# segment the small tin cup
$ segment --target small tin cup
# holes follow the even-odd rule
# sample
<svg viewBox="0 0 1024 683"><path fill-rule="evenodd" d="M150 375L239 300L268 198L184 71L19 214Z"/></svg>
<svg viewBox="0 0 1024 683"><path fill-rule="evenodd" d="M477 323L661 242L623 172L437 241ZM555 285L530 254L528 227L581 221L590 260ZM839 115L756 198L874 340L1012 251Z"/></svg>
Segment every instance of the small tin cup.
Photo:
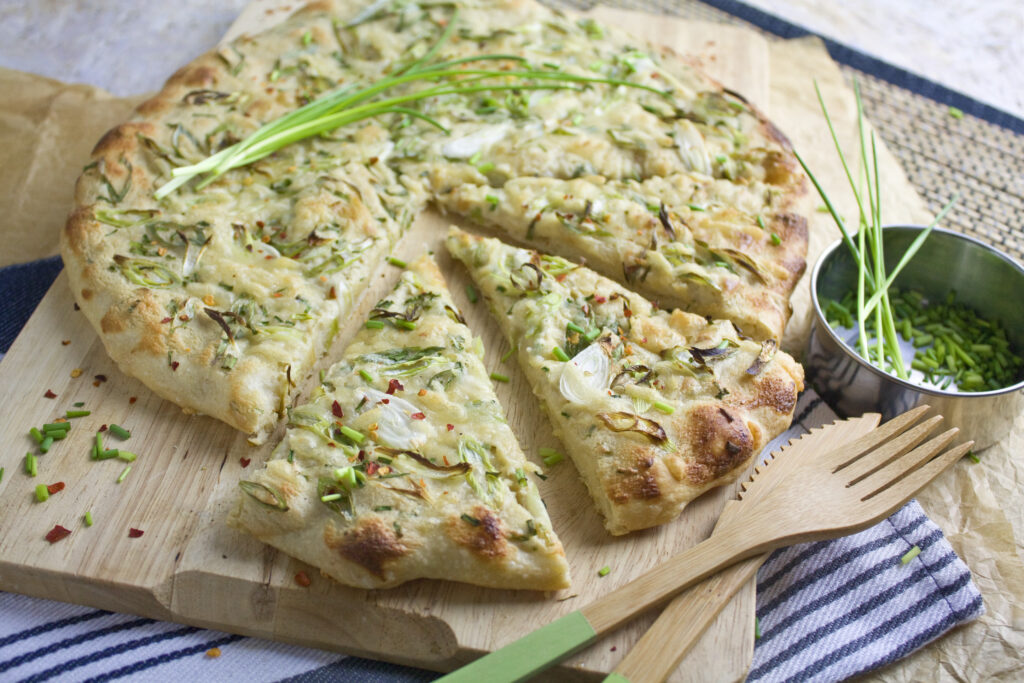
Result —
<svg viewBox="0 0 1024 683"><path fill-rule="evenodd" d="M993 391L965 392L943 390L902 380L871 365L829 325L822 310L821 299L841 300L848 291L856 291L857 266L848 248L839 240L825 251L813 269L811 284L814 317L804 364L809 384L843 417L878 411L886 420L920 404L927 404L946 418L945 425L960 428L960 440L974 439L976 450L988 447L1006 435L1024 408L1024 373L1011 385ZM973 308L984 320L999 320L1005 329L1012 348L1019 354L1024 350L1024 267L1006 255L977 240L952 231L936 228L893 283L894 288L917 290L930 300L942 300L951 290L955 291L957 302ZM887 271L891 271L923 226L890 226L882 229Z"/></svg>

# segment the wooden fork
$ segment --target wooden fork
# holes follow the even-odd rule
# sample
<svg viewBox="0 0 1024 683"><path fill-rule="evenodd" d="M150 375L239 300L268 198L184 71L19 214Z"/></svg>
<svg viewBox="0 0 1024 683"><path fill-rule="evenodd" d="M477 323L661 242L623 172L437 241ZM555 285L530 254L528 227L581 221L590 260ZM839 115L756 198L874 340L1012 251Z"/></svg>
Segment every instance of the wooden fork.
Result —
<svg viewBox="0 0 1024 683"><path fill-rule="evenodd" d="M672 673L737 592L754 579L759 568L771 553L765 553L737 563L681 593L668 604L655 622L605 679L605 683L653 683L663 681ZM878 426L881 416L877 413L870 413L862 416L834 422L814 429L791 441L770 457L813 458L822 452L866 435ZM736 511L739 501L728 501L718 523L723 527Z"/></svg>
<svg viewBox="0 0 1024 683"><path fill-rule="evenodd" d="M836 537L866 528L890 515L971 448L973 441L940 453L959 432L955 428L921 444L942 418L937 417L911 428L929 408L922 406L897 417L868 434L812 460L781 458L762 468L746 488L747 495L736 506L736 510L710 538L595 601L444 677L443 681L517 681L542 670L595 641L637 615L664 602L691 585L739 561L785 546Z"/></svg>

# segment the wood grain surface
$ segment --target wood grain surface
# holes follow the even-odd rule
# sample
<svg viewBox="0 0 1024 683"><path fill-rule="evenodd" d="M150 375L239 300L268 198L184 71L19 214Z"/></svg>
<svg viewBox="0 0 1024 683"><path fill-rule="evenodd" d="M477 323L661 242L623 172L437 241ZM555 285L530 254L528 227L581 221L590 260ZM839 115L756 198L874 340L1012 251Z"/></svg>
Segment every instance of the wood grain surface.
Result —
<svg viewBox="0 0 1024 683"><path fill-rule="evenodd" d="M344 652L438 670L454 668L596 598L709 535L725 501L735 496L734 487L721 488L695 501L675 523L616 539L606 534L587 493L568 460L552 469L541 490L572 567L573 588L553 595L494 590L438 581L418 581L385 592L348 589L224 524L246 466L257 468L268 456L282 429L263 448L250 447L244 435L208 417L187 415L118 371L82 314L75 312L65 278L59 277L0 366L0 398L6 408L0 436L8 451L0 493L0 586L11 591ZM484 339L487 368L509 375L511 382L496 387L509 422L530 458L543 446L560 446L514 361L499 363L507 346L483 304L470 305L463 291L469 279L440 246L447 220L427 212L396 248L401 259L432 249L471 328ZM669 43L681 52L699 53L710 73L763 107L770 101L767 45L746 30L709 25L604 9L596 14L647 38ZM753 652L753 583L748 581L673 675L678 680L738 680L744 676ZM654 619L651 613L568 661L555 675L559 678L591 678L611 670ZM39 459L39 477L29 478L19 467L21 453L35 449L27 430L60 416L78 400L93 414L75 421L71 434ZM93 462L88 455L97 428L115 422L133 431L125 447L140 454L123 483L115 483L125 464L117 460ZM372 285L320 368L339 355L373 303L396 282L399 270L382 263ZM266 1L252 4L229 34L260 29L286 16ZM43 504L34 502L34 485L64 481L68 487ZM69 538L51 545L43 537L57 523L73 531ZM314 580L308 588L297 585L294 577L302 569ZM86 528L81 516L90 509L96 525ZM129 528L143 529L143 537L129 538ZM597 570L607 565L612 571L602 579Z"/></svg>

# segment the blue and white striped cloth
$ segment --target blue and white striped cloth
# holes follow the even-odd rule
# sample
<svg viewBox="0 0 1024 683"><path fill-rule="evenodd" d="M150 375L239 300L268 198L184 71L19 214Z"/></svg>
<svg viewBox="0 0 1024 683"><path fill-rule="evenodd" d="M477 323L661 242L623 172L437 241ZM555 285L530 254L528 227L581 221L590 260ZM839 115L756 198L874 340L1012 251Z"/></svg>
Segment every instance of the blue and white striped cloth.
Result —
<svg viewBox="0 0 1024 683"><path fill-rule="evenodd" d="M957 625L975 619L983 613L982 599L965 565L915 501L910 503L889 519L862 533L832 541L799 545L775 552L758 573L757 613L762 634L756 645L749 681L841 680L878 668L906 656ZM251 638L0 592L0 681L138 681L222 680L319 682L339 679L396 682L433 680L435 673ZM53 259L0 270L0 353L5 352L60 268ZM793 427L770 444L767 453L813 427L833 421L834 413L810 390L800 397ZM905 565L900 560L915 544L922 552ZM217 659L205 655L214 646L222 649Z"/></svg>

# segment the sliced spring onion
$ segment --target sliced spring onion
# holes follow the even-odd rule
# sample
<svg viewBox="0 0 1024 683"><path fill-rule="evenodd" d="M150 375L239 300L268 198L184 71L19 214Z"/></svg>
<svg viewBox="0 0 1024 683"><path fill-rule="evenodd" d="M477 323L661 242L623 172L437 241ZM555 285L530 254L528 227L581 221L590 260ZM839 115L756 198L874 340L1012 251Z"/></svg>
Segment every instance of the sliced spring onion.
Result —
<svg viewBox="0 0 1024 683"><path fill-rule="evenodd" d="M44 438L42 433L36 427L32 427L29 432L31 437L39 444L42 443Z"/></svg>
<svg viewBox="0 0 1024 683"><path fill-rule="evenodd" d="M37 460L36 456L30 453L26 453L24 464L25 471L29 476L33 477L37 476Z"/></svg>
<svg viewBox="0 0 1024 683"><path fill-rule="evenodd" d="M565 458L562 454L552 448L542 447L538 451L546 467L551 467L561 462Z"/></svg>
<svg viewBox="0 0 1024 683"><path fill-rule="evenodd" d="M365 328L370 329L382 329L385 325L383 321L377 320L369 320L365 322Z"/></svg>
<svg viewBox="0 0 1024 683"><path fill-rule="evenodd" d="M93 524L93 517L91 511L87 511L84 516L84 523L86 527L91 527Z"/></svg>
<svg viewBox="0 0 1024 683"><path fill-rule="evenodd" d="M127 462L133 462L137 459L137 455L134 453L118 449L116 452L116 457L121 460Z"/></svg>
<svg viewBox="0 0 1024 683"><path fill-rule="evenodd" d="M404 261L395 257L388 257L387 262L394 266L401 268L406 268L408 264Z"/></svg>
<svg viewBox="0 0 1024 683"><path fill-rule="evenodd" d="M49 492L47 486L44 484L40 484L35 487L35 497L37 502L45 502L49 497Z"/></svg>
<svg viewBox="0 0 1024 683"><path fill-rule="evenodd" d="M360 432L350 427L342 425L340 430L346 437L358 444L363 443L366 437Z"/></svg>
<svg viewBox="0 0 1024 683"><path fill-rule="evenodd" d="M558 360L562 362L567 362L571 359L569 357L561 347L555 346L552 350L553 356Z"/></svg>
<svg viewBox="0 0 1024 683"><path fill-rule="evenodd" d="M598 575L599 577L603 577L607 576L610 572L611 571L610 566L605 565L607 566L605 566L598 570Z"/></svg>
<svg viewBox="0 0 1024 683"><path fill-rule="evenodd" d="M517 349L517 345L513 344L500 358L500 362L504 363L515 353Z"/></svg>
<svg viewBox="0 0 1024 683"><path fill-rule="evenodd" d="M477 291L475 287L471 284L467 284L465 288L468 300L473 304L477 303L479 296Z"/></svg>
<svg viewBox="0 0 1024 683"><path fill-rule="evenodd" d="M39 446L40 451L43 453L47 453L52 445L54 440L53 436L46 436L42 442Z"/></svg>
<svg viewBox="0 0 1024 683"><path fill-rule="evenodd" d="M90 415L92 411L86 410L69 410L65 412L67 418L72 418L85 417Z"/></svg>
<svg viewBox="0 0 1024 683"><path fill-rule="evenodd" d="M131 435L128 430L116 424L110 424L109 427L109 432L115 436L123 440L129 439Z"/></svg>
<svg viewBox="0 0 1024 683"><path fill-rule="evenodd" d="M509 383L510 379L507 375L495 372L492 372L489 376L494 381L505 383Z"/></svg>
<svg viewBox="0 0 1024 683"><path fill-rule="evenodd" d="M116 481L117 485L123 482L132 468L132 466L128 464L124 469L119 476Z"/></svg>
<svg viewBox="0 0 1024 683"><path fill-rule="evenodd" d="M920 554L921 550L920 546L914 545L910 550L901 557L901 563L905 565L907 564Z"/></svg>
<svg viewBox="0 0 1024 683"><path fill-rule="evenodd" d="M654 408L665 414L672 414L676 411L674 407L668 404L661 401L655 401L651 404Z"/></svg>

